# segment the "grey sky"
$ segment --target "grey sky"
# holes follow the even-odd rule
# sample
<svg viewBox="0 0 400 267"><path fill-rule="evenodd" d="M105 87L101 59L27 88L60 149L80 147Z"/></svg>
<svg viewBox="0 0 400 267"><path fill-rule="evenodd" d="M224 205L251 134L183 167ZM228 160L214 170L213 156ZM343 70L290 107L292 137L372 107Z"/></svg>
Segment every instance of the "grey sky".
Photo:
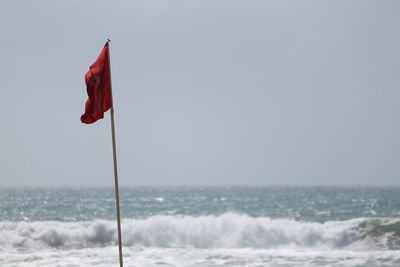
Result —
<svg viewBox="0 0 400 267"><path fill-rule="evenodd" d="M74 186L87 185L112 186L113 180L109 114L93 125L84 125L79 121L87 97L83 76L98 55L107 38L111 39L111 59L121 186L142 185L271 185L343 185L400 184L400 51L400 1L236 1L232 0L192 1L4 1L0 2L1 62L1 81L0 96L3 112L0 136L0 186Z"/></svg>

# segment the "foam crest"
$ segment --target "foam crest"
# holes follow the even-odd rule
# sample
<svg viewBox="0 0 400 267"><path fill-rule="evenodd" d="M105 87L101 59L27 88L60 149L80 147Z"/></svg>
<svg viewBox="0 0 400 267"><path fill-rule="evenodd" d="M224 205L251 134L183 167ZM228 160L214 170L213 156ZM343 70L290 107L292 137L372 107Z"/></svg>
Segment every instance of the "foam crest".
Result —
<svg viewBox="0 0 400 267"><path fill-rule="evenodd" d="M136 220L132 219L124 220L122 226L124 246L144 247L181 248L185 247L200 248L250 248L273 249L287 248L352 249L400 249L398 246L390 247L385 245L389 239L394 244L398 243L399 222L392 219L368 219L362 218L345 221L333 221L324 223L302 222L286 219L272 219L265 217L254 217L233 213L229 213L218 216L155 216L144 219ZM46 221L42 222L0 222L0 250L8 248L25 249L31 249L47 247L60 248L73 248L102 247L115 244L117 239L116 232L116 223L112 221L66 222Z"/></svg>
<svg viewBox="0 0 400 267"><path fill-rule="evenodd" d="M256 218L245 215L231 214L224 214L220 216L185 217L165 216L155 216L142 221L130 221L125 226L126 237L125 242L130 245L169 247L222 248L241 248L245 247L262 248L275 248L291 246L306 247L323 246L337 248L343 247L353 242L358 237L357 232L353 229L358 225L357 221L344 223L338 222L333 222L322 224L297 222L292 220L282 219L273 220L266 217Z"/></svg>
<svg viewBox="0 0 400 267"><path fill-rule="evenodd" d="M13 247L23 249L34 248L51 247L60 248L58 247L75 248L103 246L113 244L115 241L115 230L111 227L115 225L108 221L82 222L61 222L48 221L44 222L6 222L0 223L0 248Z"/></svg>

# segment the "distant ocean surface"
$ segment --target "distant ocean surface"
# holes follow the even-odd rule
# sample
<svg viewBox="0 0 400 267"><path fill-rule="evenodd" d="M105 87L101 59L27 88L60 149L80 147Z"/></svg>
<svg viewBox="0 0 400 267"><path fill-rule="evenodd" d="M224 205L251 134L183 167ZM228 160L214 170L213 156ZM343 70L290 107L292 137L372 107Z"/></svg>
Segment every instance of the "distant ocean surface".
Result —
<svg viewBox="0 0 400 267"><path fill-rule="evenodd" d="M361 266L365 267L400 266L400 187L159 187L138 187L134 188L122 188L120 193L123 237L124 266L260 266ZM20 267L39 266L92 266L99 267L119 266L115 214L114 188L86 188L82 189L64 188L2 188L0 192L0 266Z"/></svg>

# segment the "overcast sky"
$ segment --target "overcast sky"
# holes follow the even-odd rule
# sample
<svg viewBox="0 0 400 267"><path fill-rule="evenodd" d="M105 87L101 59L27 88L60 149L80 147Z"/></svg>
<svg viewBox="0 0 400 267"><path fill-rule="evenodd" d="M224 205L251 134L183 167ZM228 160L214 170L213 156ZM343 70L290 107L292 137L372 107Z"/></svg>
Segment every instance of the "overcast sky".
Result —
<svg viewBox="0 0 400 267"><path fill-rule="evenodd" d="M1 78L0 97L2 105L0 140L0 186L113 186L112 154L109 111L104 118L91 126L80 123L87 95L83 76L100 52L107 38L111 39L111 61L120 179L120 186L149 185L400 185L400 1L254 1L250 0L152 1L76 1L12 1L0 2L0 68Z"/></svg>

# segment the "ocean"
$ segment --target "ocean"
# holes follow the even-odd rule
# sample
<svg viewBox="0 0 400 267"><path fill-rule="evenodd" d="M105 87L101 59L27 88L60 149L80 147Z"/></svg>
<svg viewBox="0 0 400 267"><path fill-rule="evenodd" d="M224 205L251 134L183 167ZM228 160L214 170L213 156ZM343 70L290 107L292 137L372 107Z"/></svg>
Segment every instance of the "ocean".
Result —
<svg viewBox="0 0 400 267"><path fill-rule="evenodd" d="M124 266L281 266L367 266L400 266L400 187L232 187L146 187L124 188L120 189ZM118 266L118 253L114 195L114 188L2 188L0 192L0 266L14 267L45 266L88 266L101 267Z"/></svg>

